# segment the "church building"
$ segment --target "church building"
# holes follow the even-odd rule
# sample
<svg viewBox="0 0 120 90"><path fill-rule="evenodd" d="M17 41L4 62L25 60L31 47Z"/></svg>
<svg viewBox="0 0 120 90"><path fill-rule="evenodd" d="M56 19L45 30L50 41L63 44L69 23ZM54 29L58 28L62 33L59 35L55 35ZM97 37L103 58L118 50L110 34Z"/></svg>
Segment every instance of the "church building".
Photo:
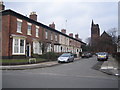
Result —
<svg viewBox="0 0 120 90"><path fill-rule="evenodd" d="M92 52L96 52L94 53L99 52L103 52L114 53L116 50L116 45L114 45L112 41L112 37L105 31L100 35L100 29L98 24L94 24L93 20L92 19L91 30L91 44Z"/></svg>

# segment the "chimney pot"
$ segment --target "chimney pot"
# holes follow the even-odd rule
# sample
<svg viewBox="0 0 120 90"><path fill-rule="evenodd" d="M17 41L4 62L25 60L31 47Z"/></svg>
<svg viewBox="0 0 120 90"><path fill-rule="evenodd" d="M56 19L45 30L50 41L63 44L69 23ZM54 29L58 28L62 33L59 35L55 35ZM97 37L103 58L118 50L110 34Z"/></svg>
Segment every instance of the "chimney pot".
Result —
<svg viewBox="0 0 120 90"><path fill-rule="evenodd" d="M31 12L29 17L31 18L29 19L32 19L36 21L37 21L37 16L36 12Z"/></svg>
<svg viewBox="0 0 120 90"><path fill-rule="evenodd" d="M61 32L65 34L66 34L66 29L62 29Z"/></svg>
<svg viewBox="0 0 120 90"><path fill-rule="evenodd" d="M49 24L49 27L55 29L55 25L54 22L51 24Z"/></svg>
<svg viewBox="0 0 120 90"><path fill-rule="evenodd" d="M79 37L79 35L77 34L75 34L75 38L78 39Z"/></svg>
<svg viewBox="0 0 120 90"><path fill-rule="evenodd" d="M73 33L70 33L69 36L72 37L73 37Z"/></svg>

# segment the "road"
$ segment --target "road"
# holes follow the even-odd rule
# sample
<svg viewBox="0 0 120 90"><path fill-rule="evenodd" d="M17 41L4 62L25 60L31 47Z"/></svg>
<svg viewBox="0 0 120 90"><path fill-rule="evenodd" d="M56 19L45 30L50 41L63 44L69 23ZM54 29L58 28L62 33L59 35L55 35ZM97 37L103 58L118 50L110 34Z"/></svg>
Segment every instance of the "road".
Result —
<svg viewBox="0 0 120 90"><path fill-rule="evenodd" d="M51 67L42 68L27 70L4 70L2 74L2 84L3 88L118 88L118 81L117 77L110 75L108 75L92 68L98 62L96 59L96 57L91 57L93 58L87 58L78 60L71 63L66 63Z"/></svg>

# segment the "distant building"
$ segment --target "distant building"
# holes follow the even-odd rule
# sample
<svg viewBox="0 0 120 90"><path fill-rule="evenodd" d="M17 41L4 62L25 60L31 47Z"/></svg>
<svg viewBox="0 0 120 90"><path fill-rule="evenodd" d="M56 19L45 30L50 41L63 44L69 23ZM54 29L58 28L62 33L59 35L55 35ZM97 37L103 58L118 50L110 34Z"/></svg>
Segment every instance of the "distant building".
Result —
<svg viewBox="0 0 120 90"><path fill-rule="evenodd" d="M98 24L94 24L93 20L92 19L91 30L91 46L96 46L98 40L100 36L100 29Z"/></svg>
<svg viewBox="0 0 120 90"><path fill-rule="evenodd" d="M116 45L114 45L112 41L112 37L104 31L100 36L100 29L98 24L94 24L93 20L92 19L91 30L91 43L92 51L95 52L107 52L112 53L116 52Z"/></svg>

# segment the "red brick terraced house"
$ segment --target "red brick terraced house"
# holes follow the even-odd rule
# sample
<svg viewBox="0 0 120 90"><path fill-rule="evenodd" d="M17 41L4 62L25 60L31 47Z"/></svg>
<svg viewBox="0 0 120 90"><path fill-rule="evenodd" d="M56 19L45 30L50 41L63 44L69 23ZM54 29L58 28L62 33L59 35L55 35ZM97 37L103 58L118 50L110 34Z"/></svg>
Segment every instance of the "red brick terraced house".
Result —
<svg viewBox="0 0 120 90"><path fill-rule="evenodd" d="M2 14L2 20L1 18L2 26L2 32L0 32L2 35L2 58L23 58L30 57L33 55L31 54L36 54L40 55L47 52L54 52L58 53L65 52L72 52L79 55L79 51L80 53L82 51L81 46L82 44L86 44L77 38L79 37L77 35L76 38L74 38L66 34L55 29L55 25L54 22L48 26L45 25L37 21L37 17L36 12L32 12L29 17L27 17L18 13L14 11L9 9L7 10L4 9L5 7L1 1L0 5L0 9L1 9L0 13ZM66 41L60 42L61 37L60 36L66 37L65 38ZM62 50L63 48L64 45L64 50ZM66 43L67 42L69 43Z"/></svg>

